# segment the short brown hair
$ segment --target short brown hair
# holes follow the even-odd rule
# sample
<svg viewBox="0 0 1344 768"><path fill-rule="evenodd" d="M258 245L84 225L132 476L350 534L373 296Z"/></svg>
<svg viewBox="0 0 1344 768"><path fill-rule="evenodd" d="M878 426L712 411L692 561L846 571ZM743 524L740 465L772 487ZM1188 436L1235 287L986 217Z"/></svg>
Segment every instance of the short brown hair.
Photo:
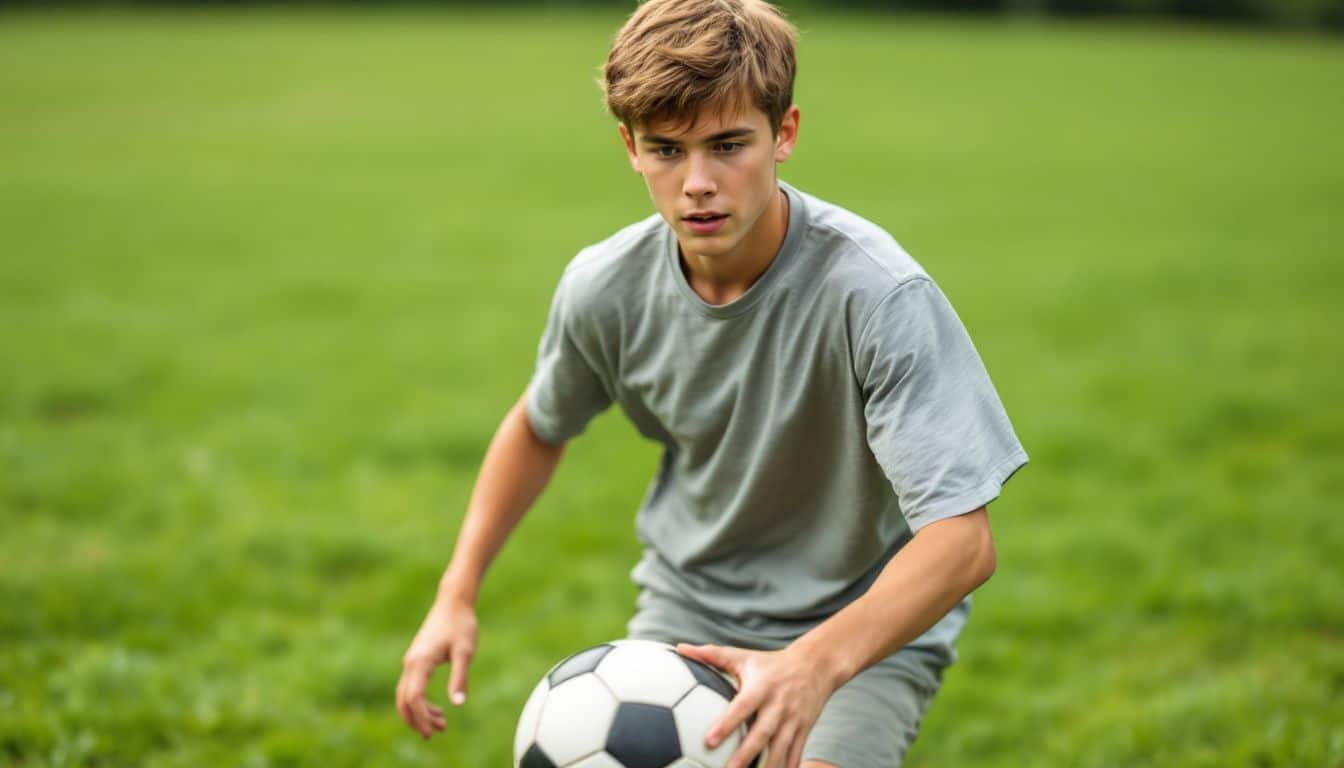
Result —
<svg viewBox="0 0 1344 768"><path fill-rule="evenodd" d="M746 99L766 114L775 132L792 102L796 66L795 49L797 31L778 8L762 0L651 0L639 7L617 33L604 68L603 89L609 111L629 128L667 120L694 119L704 107L731 113L745 106Z"/></svg>

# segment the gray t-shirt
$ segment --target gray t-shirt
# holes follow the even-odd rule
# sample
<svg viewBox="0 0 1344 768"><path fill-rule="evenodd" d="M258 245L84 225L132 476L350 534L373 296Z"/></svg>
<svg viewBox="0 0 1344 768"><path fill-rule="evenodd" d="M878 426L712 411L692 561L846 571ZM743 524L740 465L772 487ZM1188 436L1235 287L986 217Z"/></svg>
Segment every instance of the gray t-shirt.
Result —
<svg viewBox="0 0 1344 768"><path fill-rule="evenodd" d="M776 259L746 293L727 305L709 305L693 291L682 272L676 237L657 214L579 252L561 277L543 336L527 403L530 423L541 440L558 444L579 435L594 416L615 401L642 435L665 447L661 463L637 515L636 528L645 553L631 575L641 588L711 614L748 634L777 638L797 636L865 592L893 554L926 524L977 509L999 496L1001 486L1027 459L971 340L939 288L885 231L859 216L781 183L790 206L787 236ZM950 650L968 612L965 601L915 643Z"/></svg>

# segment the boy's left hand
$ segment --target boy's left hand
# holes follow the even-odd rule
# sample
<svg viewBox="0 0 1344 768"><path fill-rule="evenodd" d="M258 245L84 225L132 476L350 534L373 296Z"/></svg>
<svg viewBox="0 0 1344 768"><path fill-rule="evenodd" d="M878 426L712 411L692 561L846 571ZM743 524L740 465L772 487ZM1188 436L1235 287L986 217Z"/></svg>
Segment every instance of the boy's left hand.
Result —
<svg viewBox="0 0 1344 768"><path fill-rule="evenodd" d="M760 764L760 768L799 768L806 739L835 687L829 673L791 648L774 651L755 651L723 646L678 644L678 653L718 668L737 678L740 690L728 708L706 734L706 745L712 749L717 747L726 735L755 715L746 737L727 763L728 768L744 768L768 746L767 761Z"/></svg>

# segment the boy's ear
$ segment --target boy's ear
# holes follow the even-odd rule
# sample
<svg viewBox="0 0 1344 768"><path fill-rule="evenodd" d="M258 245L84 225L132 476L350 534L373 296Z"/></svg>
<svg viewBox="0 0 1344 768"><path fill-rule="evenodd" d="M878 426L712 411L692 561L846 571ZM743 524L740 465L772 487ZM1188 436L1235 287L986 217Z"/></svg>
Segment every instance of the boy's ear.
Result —
<svg viewBox="0 0 1344 768"><path fill-rule="evenodd" d="M633 137L625 125L623 123L618 126L632 169L637 173L641 172L639 164L639 157L636 151Z"/></svg>
<svg viewBox="0 0 1344 768"><path fill-rule="evenodd" d="M800 117L800 109L795 105L791 105L782 118L776 138L775 162L780 163L785 162L790 156L795 148L798 136Z"/></svg>

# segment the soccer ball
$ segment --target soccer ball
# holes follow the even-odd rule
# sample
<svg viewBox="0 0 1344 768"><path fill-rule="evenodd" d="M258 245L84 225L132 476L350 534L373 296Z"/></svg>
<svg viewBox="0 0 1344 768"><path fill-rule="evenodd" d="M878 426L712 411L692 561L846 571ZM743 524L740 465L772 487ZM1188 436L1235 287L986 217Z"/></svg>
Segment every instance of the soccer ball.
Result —
<svg viewBox="0 0 1344 768"><path fill-rule="evenodd" d="M525 705L515 734L514 768L722 768L741 743L747 729L740 727L711 751L704 746L704 736L738 692L730 681L713 668L677 654L672 646L647 640L618 640L577 652L554 667L537 685Z"/></svg>

